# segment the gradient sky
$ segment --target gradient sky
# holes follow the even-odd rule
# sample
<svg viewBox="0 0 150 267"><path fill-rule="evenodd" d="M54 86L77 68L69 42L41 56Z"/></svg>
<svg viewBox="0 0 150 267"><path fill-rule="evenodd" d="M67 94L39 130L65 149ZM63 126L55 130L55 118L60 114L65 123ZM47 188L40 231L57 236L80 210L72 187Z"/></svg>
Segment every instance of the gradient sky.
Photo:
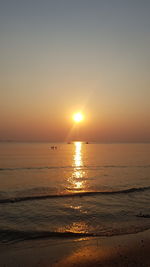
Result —
<svg viewBox="0 0 150 267"><path fill-rule="evenodd" d="M145 142L150 141L150 0L144 0L108 0L23 0L0 0L0 139L47 141L65 141L73 125L72 113L81 109L85 115L85 121L80 125L79 134L81 139L92 141L111 142L127 142ZM76 133L72 133L73 140Z"/></svg>

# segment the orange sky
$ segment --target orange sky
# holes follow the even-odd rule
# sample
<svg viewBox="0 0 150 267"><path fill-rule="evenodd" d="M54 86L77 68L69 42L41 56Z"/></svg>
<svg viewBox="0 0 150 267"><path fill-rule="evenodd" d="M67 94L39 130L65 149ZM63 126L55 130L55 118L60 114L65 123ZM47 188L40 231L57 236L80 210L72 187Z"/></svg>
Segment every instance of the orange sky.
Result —
<svg viewBox="0 0 150 267"><path fill-rule="evenodd" d="M77 137L77 130L73 131L69 138L93 141L108 142L150 142L150 78L149 74L150 64L150 20L149 16L150 4L146 1L133 5L129 0L122 3L118 1L103 3L99 1L64 1L63 6L61 1L43 1L39 3L33 1L18 4L5 2L1 5L0 16L0 25L1 43L0 54L1 58L0 67L0 140L47 141L65 141L73 127L72 114L81 110L85 115L85 119L80 125Z"/></svg>

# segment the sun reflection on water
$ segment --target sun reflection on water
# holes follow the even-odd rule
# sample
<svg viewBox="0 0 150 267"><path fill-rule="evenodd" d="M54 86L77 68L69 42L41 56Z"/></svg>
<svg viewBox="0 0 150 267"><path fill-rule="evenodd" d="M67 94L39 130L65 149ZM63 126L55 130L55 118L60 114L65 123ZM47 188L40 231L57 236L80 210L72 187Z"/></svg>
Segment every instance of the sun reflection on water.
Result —
<svg viewBox="0 0 150 267"><path fill-rule="evenodd" d="M82 154L82 142L76 142L74 143L75 147L74 162L74 164L72 164L76 167L76 171L79 167L79 170L82 165L83 167Z"/></svg>
<svg viewBox="0 0 150 267"><path fill-rule="evenodd" d="M83 221L76 221L78 222L74 222L68 225L67 225L63 228L60 227L58 230L58 232L64 232L79 233L87 233L89 232L88 225Z"/></svg>
<svg viewBox="0 0 150 267"><path fill-rule="evenodd" d="M72 166L74 167L71 177L68 178L69 185L68 190L74 192L74 193L80 191L80 192L84 192L86 187L86 184L85 179L83 179L85 176L85 171L83 169L83 143L81 142L75 142L74 144L75 148L73 158Z"/></svg>
<svg viewBox="0 0 150 267"><path fill-rule="evenodd" d="M83 143L81 142L75 142L74 145L74 149L72 161L72 165L73 169L72 172L67 180L67 185L66 189L71 193L78 193L78 192L82 193L87 191L87 185L86 176L87 174L84 168L83 155ZM58 229L58 231L63 232L78 233L88 233L89 227L85 221L84 223L84 220L77 219L77 215L79 218L82 214L86 214L87 212L86 208L83 205L82 199L79 198L77 202L72 200L72 201L67 203L65 207L69 210L68 211L71 217L71 222L66 225L63 227Z"/></svg>

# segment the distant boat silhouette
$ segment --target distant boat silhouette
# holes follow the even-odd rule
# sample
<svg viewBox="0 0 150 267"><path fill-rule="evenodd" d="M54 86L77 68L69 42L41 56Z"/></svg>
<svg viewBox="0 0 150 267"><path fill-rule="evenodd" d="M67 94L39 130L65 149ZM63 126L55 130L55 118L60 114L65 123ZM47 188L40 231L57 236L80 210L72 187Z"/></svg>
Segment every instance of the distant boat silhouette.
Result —
<svg viewBox="0 0 150 267"><path fill-rule="evenodd" d="M54 150L57 150L57 146L52 146L48 149Z"/></svg>

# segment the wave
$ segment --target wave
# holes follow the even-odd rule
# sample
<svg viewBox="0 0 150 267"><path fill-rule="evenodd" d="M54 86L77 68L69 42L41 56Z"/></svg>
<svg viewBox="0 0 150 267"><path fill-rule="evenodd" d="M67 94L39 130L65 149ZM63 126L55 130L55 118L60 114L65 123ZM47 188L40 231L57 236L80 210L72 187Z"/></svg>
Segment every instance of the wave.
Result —
<svg viewBox="0 0 150 267"><path fill-rule="evenodd" d="M0 171L15 171L32 170L36 170L53 169L73 169L76 167L74 166L34 166L30 167L22 167L6 168L0 168ZM93 166L87 165L89 166L83 165L85 166L80 166L80 168L89 168L93 169L106 168L150 168L150 165L107 165Z"/></svg>
<svg viewBox="0 0 150 267"><path fill-rule="evenodd" d="M36 166L34 167L22 167L8 168L0 168L0 171L15 171L30 170L39 170L50 169L54 169L69 168L74 168L71 166L38 166L40 167Z"/></svg>
<svg viewBox="0 0 150 267"><path fill-rule="evenodd" d="M67 231L63 232L53 231L34 231L30 230L28 231L9 229L0 229L0 239L2 243L15 242L23 241L28 240L44 239L57 238L77 238L96 237L108 236L107 237L118 235L133 234L145 231L150 229L150 226L141 226L143 227L139 227L124 229L112 229L110 232L110 228L108 231L96 233L84 232L75 232Z"/></svg>
<svg viewBox="0 0 150 267"><path fill-rule="evenodd" d="M96 195L113 195L124 194L128 194L136 192L142 192L148 190L150 190L150 186L146 187L136 187L125 189L113 191L93 191L79 192L73 193L55 194L35 195L31 196L29 196L14 197L8 198L1 198L0 200L0 204L13 203L21 202L26 201L42 200L46 199L59 198L78 197L82 197Z"/></svg>
<svg viewBox="0 0 150 267"><path fill-rule="evenodd" d="M69 231L64 232L60 232L54 231L55 232L47 231L25 231L15 230L3 229L5 230L0 230L0 239L3 240L14 240L14 239L19 241L20 240L38 239L41 238L57 238L79 237L83 237L96 236L96 234L88 233L69 232Z"/></svg>
<svg viewBox="0 0 150 267"><path fill-rule="evenodd" d="M137 214L136 217L146 218L150 218L150 214L145 214L139 213L141 214Z"/></svg>

